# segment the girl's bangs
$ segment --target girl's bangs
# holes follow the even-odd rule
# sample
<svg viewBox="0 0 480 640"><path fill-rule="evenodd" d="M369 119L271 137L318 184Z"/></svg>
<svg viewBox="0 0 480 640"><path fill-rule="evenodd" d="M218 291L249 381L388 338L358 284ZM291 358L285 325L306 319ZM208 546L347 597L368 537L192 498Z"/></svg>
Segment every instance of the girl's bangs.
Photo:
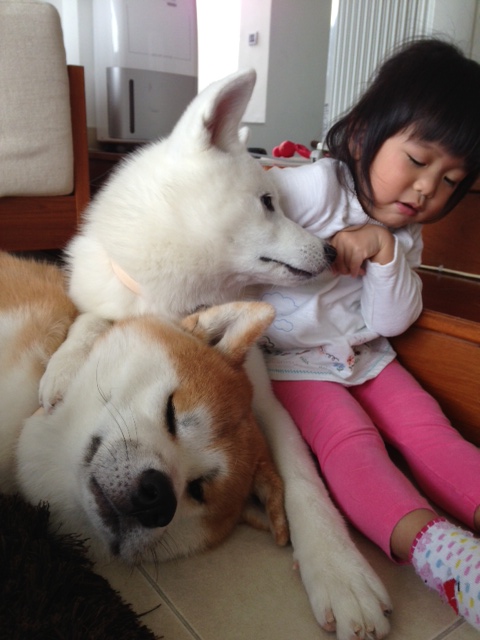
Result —
<svg viewBox="0 0 480 640"><path fill-rule="evenodd" d="M470 123L466 120L460 121L457 115L446 114L439 110L430 112L426 116L417 118L412 125L413 136L422 140L438 144L442 147L451 155L460 159L464 160L467 173L476 172L480 169L480 147L478 142L480 135L479 117L475 117L475 123Z"/></svg>

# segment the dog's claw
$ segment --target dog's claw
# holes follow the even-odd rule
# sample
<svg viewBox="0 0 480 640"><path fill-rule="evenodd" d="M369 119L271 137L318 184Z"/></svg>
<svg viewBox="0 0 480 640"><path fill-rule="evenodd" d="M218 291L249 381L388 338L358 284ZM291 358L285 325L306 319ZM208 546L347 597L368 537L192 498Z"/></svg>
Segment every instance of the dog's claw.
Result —
<svg viewBox="0 0 480 640"><path fill-rule="evenodd" d="M330 632L335 632L336 630L336 622L335 617L332 610L327 610L325 617L325 621L323 625L322 623L322 627L325 631Z"/></svg>

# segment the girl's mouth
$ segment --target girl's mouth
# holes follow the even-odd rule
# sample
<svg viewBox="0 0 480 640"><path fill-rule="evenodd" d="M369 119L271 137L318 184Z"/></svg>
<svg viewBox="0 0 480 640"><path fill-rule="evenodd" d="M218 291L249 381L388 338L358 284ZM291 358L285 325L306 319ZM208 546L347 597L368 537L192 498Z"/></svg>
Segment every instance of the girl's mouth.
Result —
<svg viewBox="0 0 480 640"><path fill-rule="evenodd" d="M418 212L418 208L415 206L411 204L402 202L396 202L396 205L397 209L401 215L408 216L408 217L415 216Z"/></svg>

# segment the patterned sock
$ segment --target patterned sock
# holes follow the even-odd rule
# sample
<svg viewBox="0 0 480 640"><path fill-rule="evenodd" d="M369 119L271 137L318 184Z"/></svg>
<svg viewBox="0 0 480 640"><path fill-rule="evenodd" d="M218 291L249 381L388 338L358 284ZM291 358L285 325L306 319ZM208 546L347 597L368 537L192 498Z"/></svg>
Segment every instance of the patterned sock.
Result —
<svg viewBox="0 0 480 640"><path fill-rule="evenodd" d="M480 631L480 540L474 537L472 533L464 530L439 517L427 524L417 536L412 546L410 557L412 563L417 573L429 587L437 591L444 602L448 603L455 611L474 627Z"/></svg>

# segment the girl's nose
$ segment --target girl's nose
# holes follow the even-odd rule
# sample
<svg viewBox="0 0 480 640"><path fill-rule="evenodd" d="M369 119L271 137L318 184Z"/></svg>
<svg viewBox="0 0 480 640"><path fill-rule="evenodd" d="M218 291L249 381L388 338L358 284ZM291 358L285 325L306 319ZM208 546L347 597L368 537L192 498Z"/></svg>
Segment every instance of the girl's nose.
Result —
<svg viewBox="0 0 480 640"><path fill-rule="evenodd" d="M417 179L414 185L414 189L421 195L428 199L432 198L434 196L438 186L438 180L433 176L423 175Z"/></svg>

